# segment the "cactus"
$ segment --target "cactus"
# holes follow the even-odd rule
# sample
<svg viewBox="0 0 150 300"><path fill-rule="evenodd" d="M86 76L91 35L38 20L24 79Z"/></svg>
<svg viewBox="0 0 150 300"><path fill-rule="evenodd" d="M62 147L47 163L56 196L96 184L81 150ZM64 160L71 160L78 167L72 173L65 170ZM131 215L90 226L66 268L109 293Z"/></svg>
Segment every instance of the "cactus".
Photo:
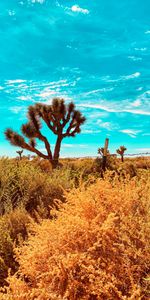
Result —
<svg viewBox="0 0 150 300"><path fill-rule="evenodd" d="M6 139L13 145L27 150L36 154L40 157L44 159L48 159L54 168L58 166L61 145L62 141L65 137L74 137L81 132L80 126L85 122L85 118L80 111L76 110L73 101L66 105L64 99L54 98L51 105L41 104L43 103L38 103L28 108L28 122L21 127L22 135L19 134L11 129L6 129L5 134ZM54 149L54 153L52 153L51 146L46 136L42 134L41 129L42 125L42 121L44 121L48 128L57 136L56 143ZM46 150L46 155L36 148L36 140L39 140L43 142ZM26 137L28 140L27 142Z"/></svg>
<svg viewBox="0 0 150 300"><path fill-rule="evenodd" d="M124 162L124 152L128 149L124 146L120 146L120 148L116 150L117 154L119 154L121 157L121 161Z"/></svg>
<svg viewBox="0 0 150 300"><path fill-rule="evenodd" d="M22 157L23 150L19 150L15 152L19 155L19 158L21 161Z"/></svg>

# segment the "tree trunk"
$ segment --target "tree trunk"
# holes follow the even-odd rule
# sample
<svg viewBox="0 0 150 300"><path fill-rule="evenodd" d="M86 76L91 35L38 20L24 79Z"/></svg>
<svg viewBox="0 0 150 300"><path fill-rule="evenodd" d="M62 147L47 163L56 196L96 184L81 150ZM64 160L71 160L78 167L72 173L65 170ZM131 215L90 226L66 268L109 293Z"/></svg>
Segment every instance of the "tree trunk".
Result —
<svg viewBox="0 0 150 300"><path fill-rule="evenodd" d="M103 156L102 161L102 170L105 171L106 169L106 165L107 157L105 156Z"/></svg>
<svg viewBox="0 0 150 300"><path fill-rule="evenodd" d="M52 167L55 168L58 166L60 151L62 139L62 136L58 136L55 147L54 152L53 158L52 161Z"/></svg>
<svg viewBox="0 0 150 300"><path fill-rule="evenodd" d="M121 155L121 161L124 162L124 157L125 156Z"/></svg>

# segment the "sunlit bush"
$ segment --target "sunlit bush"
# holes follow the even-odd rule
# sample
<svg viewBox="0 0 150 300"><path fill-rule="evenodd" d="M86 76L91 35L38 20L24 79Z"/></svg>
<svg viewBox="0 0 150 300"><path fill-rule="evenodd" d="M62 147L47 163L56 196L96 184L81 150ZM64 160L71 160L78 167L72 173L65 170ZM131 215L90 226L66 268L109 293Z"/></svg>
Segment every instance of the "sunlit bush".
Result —
<svg viewBox="0 0 150 300"><path fill-rule="evenodd" d="M34 222L24 209L16 209L10 213L0 217L0 286L4 284L6 284L5 280L8 275L8 269L11 268L12 272L16 271L18 266L17 262L14 259L14 250L13 252L14 243L17 244L26 239L27 238L28 226Z"/></svg>
<svg viewBox="0 0 150 300"><path fill-rule="evenodd" d="M110 183L110 178L103 180L99 180L94 184L88 187L83 184L77 189L73 189L67 196L67 201L65 204L59 203L59 210L52 210L53 220L44 220L41 225L36 225L28 241L20 248L16 248L16 258L19 265L19 272L14 276L8 276L9 287L4 291L8 294L2 294L0 299L19 300L31 300L35 299L44 300L117 300L144 300L149 299L148 282L147 278L150 277L150 254L149 250L150 240L150 174L142 177L137 180L135 176L131 179L116 176Z"/></svg>
<svg viewBox="0 0 150 300"><path fill-rule="evenodd" d="M70 177L70 170L66 169L56 170L52 173L43 172L40 167L36 166L31 162L17 161L6 159L1 159L0 162L0 216L11 211L15 208L21 206L25 208L28 212L33 213L41 207L43 211L42 217L48 216L49 212L49 207L52 205L55 198L63 199L63 189L67 189L72 187L73 183Z"/></svg>

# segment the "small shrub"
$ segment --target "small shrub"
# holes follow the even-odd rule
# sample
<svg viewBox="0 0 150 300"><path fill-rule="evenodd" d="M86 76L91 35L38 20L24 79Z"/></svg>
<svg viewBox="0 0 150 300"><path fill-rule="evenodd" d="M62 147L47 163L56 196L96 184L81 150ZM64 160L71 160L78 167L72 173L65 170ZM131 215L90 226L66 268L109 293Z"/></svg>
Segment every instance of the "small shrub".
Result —
<svg viewBox="0 0 150 300"><path fill-rule="evenodd" d="M0 217L0 271L0 286L4 285L4 283L6 284L5 280L8 275L8 270L10 267L13 273L17 270L18 264L14 259L14 253L13 249L14 247L14 243L17 244L21 242L21 240L25 240L27 237L29 224L34 223L25 210L21 209L17 209L12 212L2 217Z"/></svg>
<svg viewBox="0 0 150 300"><path fill-rule="evenodd" d="M94 300L100 299L121 300L149 299L148 281L144 280L150 276L150 255L149 251L150 237L150 229L149 225L150 217L150 173L147 179L143 175L140 180L124 178L120 179L117 175L110 183L110 179L100 180L87 188L84 184L77 189L73 189L67 196L67 202L59 207L59 211L54 210L51 212L54 220L44 220L41 225L36 225L34 233L30 236L28 241L20 248L16 248L16 258L19 265L19 273L8 278L9 286L5 289L6 294L1 294L1 299L22 300L34 300L32 299L51 300Z"/></svg>

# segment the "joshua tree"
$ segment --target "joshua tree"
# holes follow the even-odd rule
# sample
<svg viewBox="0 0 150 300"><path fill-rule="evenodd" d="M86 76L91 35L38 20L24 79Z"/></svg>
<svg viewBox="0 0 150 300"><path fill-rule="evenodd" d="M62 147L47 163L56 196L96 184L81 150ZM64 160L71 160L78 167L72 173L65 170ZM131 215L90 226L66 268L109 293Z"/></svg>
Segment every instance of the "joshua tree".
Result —
<svg viewBox="0 0 150 300"><path fill-rule="evenodd" d="M120 146L120 148L115 151L121 156L121 160L123 163L124 159L124 152L128 149L124 146Z"/></svg>
<svg viewBox="0 0 150 300"><path fill-rule="evenodd" d="M19 150L15 152L19 155L19 158L21 161L22 157L23 150Z"/></svg>
<svg viewBox="0 0 150 300"><path fill-rule="evenodd" d="M102 158L102 168L105 173L106 168L107 156L108 155L110 154L108 149L109 139L107 138L106 137L105 142L104 148L102 147L103 148L98 148L98 154L100 154Z"/></svg>
<svg viewBox="0 0 150 300"><path fill-rule="evenodd" d="M28 122L21 127L22 135L19 134L11 129L7 129L5 132L6 137L12 145L20 147L36 154L40 157L44 159L48 159L54 168L58 165L59 158L61 145L62 141L65 137L75 137L81 131L80 127L85 121L85 117L77 110L75 110L75 105L71 101L67 106L63 99L58 98L54 98L51 105L47 105L40 103L28 107ZM41 129L42 125L42 121L44 121L50 130L57 136L56 143L54 149L54 153L52 153L51 147L49 142L46 136L42 134ZM46 155L36 148L36 138L44 143L46 151ZM25 137L29 139L26 141Z"/></svg>
<svg viewBox="0 0 150 300"><path fill-rule="evenodd" d="M98 154L100 154L103 158L104 154L104 148L102 147L103 148L98 148ZM110 153L108 149L107 151L107 155L110 155Z"/></svg>

